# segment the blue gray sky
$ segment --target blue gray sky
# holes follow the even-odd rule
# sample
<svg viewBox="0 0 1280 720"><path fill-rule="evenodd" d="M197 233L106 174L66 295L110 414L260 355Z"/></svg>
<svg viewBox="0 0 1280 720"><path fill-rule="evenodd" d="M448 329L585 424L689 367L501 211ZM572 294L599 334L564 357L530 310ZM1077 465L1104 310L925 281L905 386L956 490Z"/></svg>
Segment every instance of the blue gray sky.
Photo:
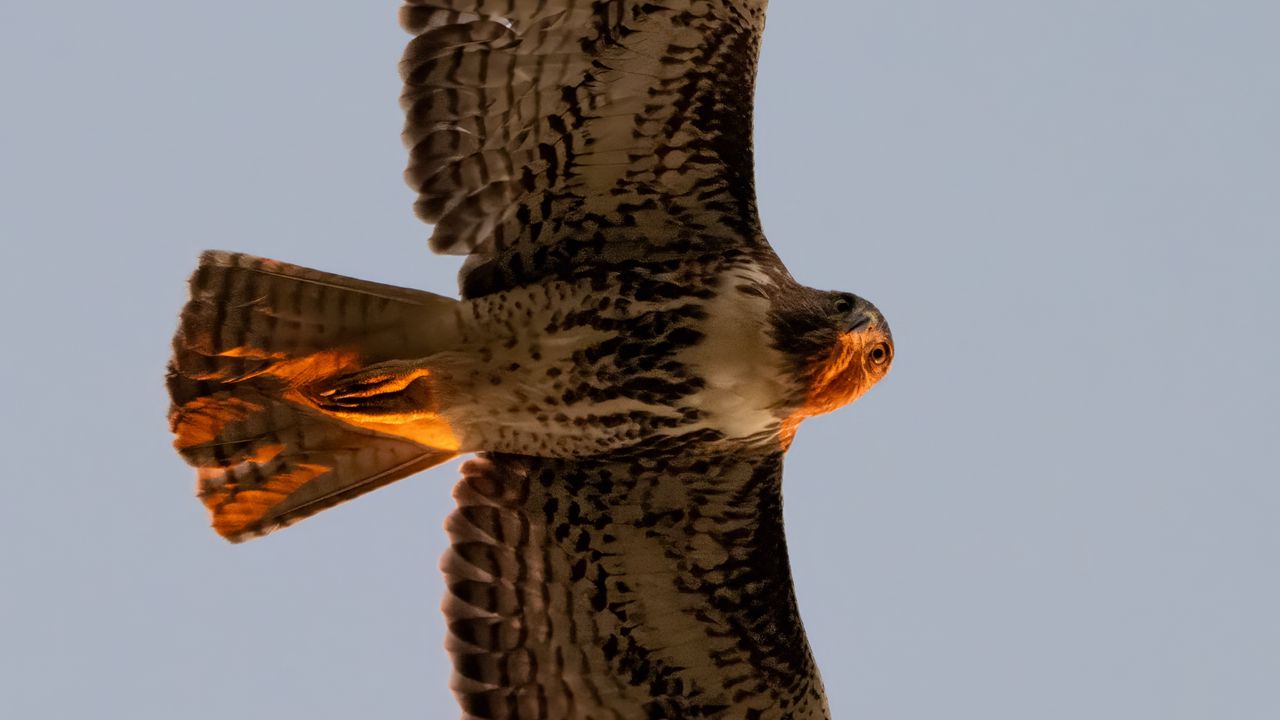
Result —
<svg viewBox="0 0 1280 720"><path fill-rule="evenodd" d="M1280 716L1280 486L1275 447L1280 428L1280 299L1280 5L1259 0L1077 0L1073 2L796 0L771 8L757 102L758 191L766 233L799 280L872 298L891 321L899 352L891 376L852 408L806 423L787 461L786 512L800 604L837 718L1020 720L1270 720ZM162 374L186 278L201 248L242 250L368 279L451 292L458 261L430 255L403 182L396 63L405 39L385 2L123 0L111 3L13 2L0 6L0 233L5 501L0 506L0 716L16 718L451 718L437 565L457 462L432 470L261 541L233 547L215 537L193 492L193 475L169 448Z"/></svg>

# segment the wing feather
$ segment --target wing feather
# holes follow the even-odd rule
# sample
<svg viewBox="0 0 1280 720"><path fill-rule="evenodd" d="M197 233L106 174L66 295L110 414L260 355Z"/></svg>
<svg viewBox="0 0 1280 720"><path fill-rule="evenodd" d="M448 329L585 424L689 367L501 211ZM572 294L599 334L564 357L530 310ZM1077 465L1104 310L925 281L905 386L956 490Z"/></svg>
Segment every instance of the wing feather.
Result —
<svg viewBox="0 0 1280 720"><path fill-rule="evenodd" d="M466 463L455 493L458 506L445 523L452 543L442 560L448 591L444 605L455 672L452 685L468 718L532 720L546 718L828 718L822 686L799 621L782 532L780 494L781 454L727 458L681 457L576 461L492 455Z"/></svg>
<svg viewBox="0 0 1280 720"><path fill-rule="evenodd" d="M405 179L419 194L416 213L435 226L430 245L438 252L473 255L463 271L463 292L470 297L660 251L663 244L681 248L762 245L755 202L751 142L751 117L755 71L766 6L764 0L538 0L410 0L401 11L401 24L414 35L402 62L405 140L411 151ZM601 251L609 243L623 250Z"/></svg>

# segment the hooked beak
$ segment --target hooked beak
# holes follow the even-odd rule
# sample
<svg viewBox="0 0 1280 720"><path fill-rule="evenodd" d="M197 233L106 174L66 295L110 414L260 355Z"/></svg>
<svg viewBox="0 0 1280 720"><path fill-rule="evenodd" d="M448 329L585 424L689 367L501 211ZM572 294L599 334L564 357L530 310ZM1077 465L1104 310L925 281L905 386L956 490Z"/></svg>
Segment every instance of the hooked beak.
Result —
<svg viewBox="0 0 1280 720"><path fill-rule="evenodd" d="M866 327L871 324L872 320L869 314L863 313L861 316L854 320L852 324L846 329L846 332L856 332Z"/></svg>
<svg viewBox="0 0 1280 720"><path fill-rule="evenodd" d="M891 341L892 335L884 317L876 307L863 299L863 306L860 313L853 319L844 332L854 333L873 328L882 331Z"/></svg>

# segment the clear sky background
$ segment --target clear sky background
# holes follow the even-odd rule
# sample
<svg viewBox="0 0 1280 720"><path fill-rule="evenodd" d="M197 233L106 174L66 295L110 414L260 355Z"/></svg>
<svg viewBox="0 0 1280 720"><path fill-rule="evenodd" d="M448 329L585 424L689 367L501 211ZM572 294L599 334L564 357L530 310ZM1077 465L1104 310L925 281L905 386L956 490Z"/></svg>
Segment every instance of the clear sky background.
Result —
<svg viewBox="0 0 1280 720"><path fill-rule="evenodd" d="M797 278L819 287L853 290L875 301L891 322L899 351L891 376L855 406L806 424L787 461L786 514L800 604L837 718L888 720L1273 720L1280 717L1280 322L1280 5L1270 0L1004 0L779 0L770 13L757 101L758 190L766 232ZM238 249L372 280L452 292L457 260L431 256L402 179L396 2L122 0L118 2L5 2L0 8L0 190L3 494L0 504L0 716L7 718L251 719L452 718L437 569L456 461L260 541L230 547L210 531L189 470L170 449L162 375L187 276L202 248Z"/></svg>

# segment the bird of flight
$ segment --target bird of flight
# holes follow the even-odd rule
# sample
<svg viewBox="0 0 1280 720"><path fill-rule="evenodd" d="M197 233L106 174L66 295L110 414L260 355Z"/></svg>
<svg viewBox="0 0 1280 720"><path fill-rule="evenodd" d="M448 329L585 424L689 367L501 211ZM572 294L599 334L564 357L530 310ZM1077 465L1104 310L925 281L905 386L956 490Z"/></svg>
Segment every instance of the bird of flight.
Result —
<svg viewBox="0 0 1280 720"><path fill-rule="evenodd" d="M234 543L260 535L464 453L481 453L464 465L446 528L452 543L442 560L454 688L466 718L646 718L805 719L830 717L824 692L797 613L782 527L781 462L802 419L851 403L886 374L894 348L885 318L856 294L813 290L793 280L761 233L754 194L750 112L766 0L409 0L400 21L413 36L402 61L410 185L420 193L416 213L433 226L432 250L468 256L460 274L461 299L362 281L241 254L206 252L191 280L168 377L175 447L198 473L198 490L217 532Z"/></svg>

